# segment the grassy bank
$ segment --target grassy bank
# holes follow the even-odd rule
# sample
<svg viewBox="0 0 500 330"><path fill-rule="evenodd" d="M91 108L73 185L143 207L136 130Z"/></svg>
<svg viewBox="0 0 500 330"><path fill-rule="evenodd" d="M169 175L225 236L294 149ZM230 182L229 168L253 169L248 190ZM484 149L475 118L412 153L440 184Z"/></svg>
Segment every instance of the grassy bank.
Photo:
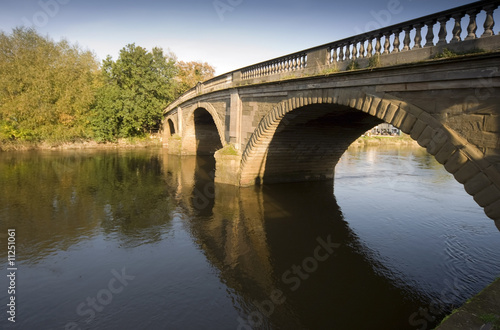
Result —
<svg viewBox="0 0 500 330"><path fill-rule="evenodd" d="M363 136L359 138L354 142L352 143L350 147L378 146L395 145L415 146L419 146L417 142L408 135L404 134L400 136Z"/></svg>
<svg viewBox="0 0 500 330"><path fill-rule="evenodd" d="M120 139L115 142L107 142L103 143L90 140L83 140L70 142L66 141L40 142L11 141L5 142L0 142L0 151L18 151L41 150L60 150L83 149L95 149L118 148L138 148L157 147L161 147L162 143L159 136L150 136L152 137L138 138L134 138Z"/></svg>

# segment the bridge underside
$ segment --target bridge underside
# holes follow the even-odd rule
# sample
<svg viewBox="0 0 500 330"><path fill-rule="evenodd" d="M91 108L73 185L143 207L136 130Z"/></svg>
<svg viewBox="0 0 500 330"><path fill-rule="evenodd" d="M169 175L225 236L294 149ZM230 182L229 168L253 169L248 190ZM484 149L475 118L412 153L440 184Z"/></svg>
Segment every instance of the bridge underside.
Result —
<svg viewBox="0 0 500 330"><path fill-rule="evenodd" d="M255 179L255 183L293 182L300 181L333 180L334 175L334 168L340 158L350 144L365 132L383 121L377 118L341 105L332 105L316 104L297 109L285 115L278 126L269 146L265 159L265 170Z"/></svg>

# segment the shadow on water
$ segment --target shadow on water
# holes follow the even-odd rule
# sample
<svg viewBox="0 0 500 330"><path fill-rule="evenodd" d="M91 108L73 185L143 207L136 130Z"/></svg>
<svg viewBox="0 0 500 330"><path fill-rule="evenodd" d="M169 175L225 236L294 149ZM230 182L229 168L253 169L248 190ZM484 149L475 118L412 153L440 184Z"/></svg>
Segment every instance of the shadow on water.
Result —
<svg viewBox="0 0 500 330"><path fill-rule="evenodd" d="M188 230L211 264L218 269L221 281L234 291L240 316L237 321L239 329L262 328L292 329L296 328L375 329L400 329L411 328L407 318L423 303L403 285L395 283L375 271L376 262L360 245L355 234L350 230L334 197L332 182L322 182L282 184L248 188L242 188L212 183L210 172L213 167L209 158L198 159L197 173L193 177L193 202L188 208L196 215L188 222ZM188 179L179 185L185 186Z"/></svg>

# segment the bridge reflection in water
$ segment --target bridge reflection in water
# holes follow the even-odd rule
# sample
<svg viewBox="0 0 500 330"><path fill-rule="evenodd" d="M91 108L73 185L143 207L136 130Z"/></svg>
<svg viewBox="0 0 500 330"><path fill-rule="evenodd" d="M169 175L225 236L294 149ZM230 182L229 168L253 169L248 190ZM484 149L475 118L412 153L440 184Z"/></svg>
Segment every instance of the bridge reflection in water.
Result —
<svg viewBox="0 0 500 330"><path fill-rule="evenodd" d="M177 187L177 196L179 204L193 215L188 224L189 231L208 259L220 272L221 281L227 285L234 294L237 305L241 306L239 324L240 329L273 327L291 329L305 328L366 329L370 328L403 329L410 327L409 317L428 303L408 285L397 283L376 271L381 267L362 246L344 219L333 193L332 182L310 182L242 188L230 185L214 184L212 178L214 167L213 159L202 157L181 157L172 155L164 157L164 166L167 170L169 186ZM447 310L443 308L437 316L442 316Z"/></svg>
<svg viewBox="0 0 500 330"><path fill-rule="evenodd" d="M361 193L347 201L341 191L356 182L354 169L361 168L372 184L398 167L399 155L386 155L381 163L388 164L383 174L368 171L368 161L353 153L343 158L344 174L338 178L338 192L348 223L335 200L332 181L268 185L244 188L213 183L214 157L172 156L161 150L11 153L0 154L0 234L15 227L18 237L20 279L19 302L23 318L15 325L23 328L61 328L73 321L84 328L191 328L246 329L252 328L295 329L415 329L434 317L438 320L448 311L484 287L500 270L497 237L491 236L491 224L477 208L468 208L465 202L456 209L439 206L434 211L443 217L422 219L423 207L409 198L398 207L418 210L416 215L401 209L394 212L400 217L390 223L373 208ZM109 302L99 295L110 280L112 269L125 271L135 279ZM443 190L454 203L462 197L442 182L455 181L448 175L443 179L436 170L436 176L418 186L426 199L434 197L433 191ZM415 175L441 165L427 163L431 157L405 153L400 156L414 162L415 173L405 177L406 187L422 177ZM85 304L89 295L100 298L105 308L89 321L90 307ZM444 279L460 285L455 292L443 291ZM381 229L399 237L394 241L381 234ZM384 194L372 187L367 190L385 198ZM7 260L6 249L0 251L0 260ZM453 218L463 218L458 231L453 228L458 222ZM7 299L7 290L0 292L0 301ZM359 218L371 220L360 227ZM463 199L477 206L462 192ZM439 255L445 250L453 252L447 256ZM5 276L0 285L8 287ZM352 217L352 206L359 211Z"/></svg>

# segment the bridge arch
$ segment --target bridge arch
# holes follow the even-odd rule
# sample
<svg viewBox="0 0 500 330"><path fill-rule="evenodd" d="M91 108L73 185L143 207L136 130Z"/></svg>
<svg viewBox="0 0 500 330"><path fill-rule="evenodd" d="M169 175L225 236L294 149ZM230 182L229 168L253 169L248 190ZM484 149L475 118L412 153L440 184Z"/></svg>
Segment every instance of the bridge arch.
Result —
<svg viewBox="0 0 500 330"><path fill-rule="evenodd" d="M176 132L175 125L171 118L168 118L167 120L167 124L168 130L167 132L168 136L172 136L177 133Z"/></svg>
<svg viewBox="0 0 500 330"><path fill-rule="evenodd" d="M225 145L223 124L219 118L216 111L211 104L204 102L194 105L192 110L188 112L186 122L184 126L182 137L182 154L187 155L209 155L214 153Z"/></svg>
<svg viewBox="0 0 500 330"><path fill-rule="evenodd" d="M381 122L387 122L407 133L440 162L455 178L485 211L488 216L494 219L500 219L500 182L496 168L484 158L483 153L450 128L443 124L423 110L388 93L381 94L357 88L338 89L332 88L295 93L275 106L260 122L247 144L242 156L240 184L246 186L264 182L333 179L333 169L340 157L350 144L365 131ZM329 105L329 110L340 113L340 123L345 124L354 119L357 128L342 140L335 151L321 155L321 151L315 154L305 152L303 156L305 166L294 172L293 167L297 163L298 153L287 150L285 139L279 142L279 136L293 136L293 130L287 130L287 125L295 127L308 118L306 112L311 112L310 120L327 119L327 124L335 121L325 109ZM311 172L303 171L308 162L315 161L319 154L327 164L322 168L318 167ZM269 163L281 158L281 164L286 164L288 177L274 176L285 168ZM324 129L319 138L331 138L333 134ZM330 142L320 142L320 147L332 146ZM283 148L281 154L272 150L276 146ZM306 144L300 150L310 150L311 146ZM295 138L296 145L300 142Z"/></svg>

